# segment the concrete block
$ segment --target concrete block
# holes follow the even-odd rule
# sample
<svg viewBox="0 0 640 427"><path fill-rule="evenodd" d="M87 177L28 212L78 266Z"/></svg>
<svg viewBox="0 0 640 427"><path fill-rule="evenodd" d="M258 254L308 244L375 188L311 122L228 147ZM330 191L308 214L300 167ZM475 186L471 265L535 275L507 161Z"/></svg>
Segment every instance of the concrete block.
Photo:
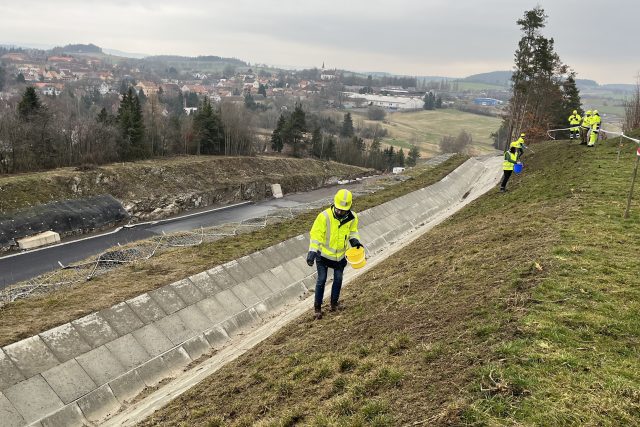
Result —
<svg viewBox="0 0 640 427"><path fill-rule="evenodd" d="M228 317L245 309L245 307L241 300L229 289L224 291L223 291L216 295L215 298L220 304Z"/></svg>
<svg viewBox="0 0 640 427"><path fill-rule="evenodd" d="M120 404L115 397L112 391L108 385L104 385L79 399L77 403L88 421L96 423L117 412L120 408Z"/></svg>
<svg viewBox="0 0 640 427"><path fill-rule="evenodd" d="M308 239L304 246L304 250L299 250L301 249L295 246L299 244L299 241L290 239L274 246L275 250L276 251L281 254L284 259L283 263L301 255L308 252L309 247L308 244L309 244Z"/></svg>
<svg viewBox="0 0 640 427"><path fill-rule="evenodd" d="M155 324L151 324L133 332L132 334L136 340L152 358L172 348L174 345L161 331Z"/></svg>
<svg viewBox="0 0 640 427"><path fill-rule="evenodd" d="M315 274L304 279L303 279L302 283L306 288L308 291L313 292L315 291L315 288L317 280L317 271Z"/></svg>
<svg viewBox="0 0 640 427"><path fill-rule="evenodd" d="M187 306L194 304L205 298L205 294L195 284L194 280L201 281L212 282L211 277L205 272L204 272L197 275L191 276L191 278L172 283L170 285L174 292L184 301Z"/></svg>
<svg viewBox="0 0 640 427"><path fill-rule="evenodd" d="M267 317L274 312L291 303L299 301L304 296L308 293L307 287L299 282L273 295L269 298L263 301L255 307L257 313L263 318Z"/></svg>
<svg viewBox="0 0 640 427"><path fill-rule="evenodd" d="M304 277L306 277L312 274L318 270L315 266L311 267L306 263L306 254L303 256L297 257L291 260L290 263L292 264L302 273Z"/></svg>
<svg viewBox="0 0 640 427"><path fill-rule="evenodd" d="M31 249L55 243L60 242L60 236L58 233L51 231L45 231L47 232L40 233L36 235L16 240L20 249L25 250Z"/></svg>
<svg viewBox="0 0 640 427"><path fill-rule="evenodd" d="M16 366L6 354L0 348L0 392L21 381L25 379Z"/></svg>
<svg viewBox="0 0 640 427"><path fill-rule="evenodd" d="M276 281L269 286L276 287L280 289L283 289L295 282L294 278L291 275L284 267L283 265L278 265L269 271L276 277Z"/></svg>
<svg viewBox="0 0 640 427"><path fill-rule="evenodd" d="M196 305L192 305L176 313L182 320L187 327L192 330L197 332L198 334L205 330L210 328L213 324L202 312Z"/></svg>
<svg viewBox="0 0 640 427"><path fill-rule="evenodd" d="M248 288L262 300L269 297L274 292L259 278L261 277L256 276L246 282L245 283Z"/></svg>
<svg viewBox="0 0 640 427"><path fill-rule="evenodd" d="M150 297L149 294L146 293L127 301L127 304L140 319L146 324L151 323L167 315L166 314L157 302Z"/></svg>
<svg viewBox="0 0 640 427"><path fill-rule="evenodd" d="M292 278L294 282L300 281L313 272L313 269L311 268L305 263L305 268L307 272L303 271L299 265L299 261L298 263L294 258L283 265L283 267L289 274Z"/></svg>
<svg viewBox="0 0 640 427"><path fill-rule="evenodd" d="M207 271L207 272L218 286L221 290L227 289L239 282L237 282L222 266L218 266L214 268ZM213 296L214 294L208 295Z"/></svg>
<svg viewBox="0 0 640 427"><path fill-rule="evenodd" d="M49 385L62 401L65 405L73 401L95 389L97 385L82 368L74 358L49 370L42 373L43 377Z"/></svg>
<svg viewBox="0 0 640 427"><path fill-rule="evenodd" d="M246 283L240 283L231 288L231 290L233 293L241 302L245 307L249 307L254 305L258 303L261 299L248 287Z"/></svg>
<svg viewBox="0 0 640 427"><path fill-rule="evenodd" d="M180 298L169 284L148 293L152 299L156 301L160 306L167 314L171 314L185 307L187 305Z"/></svg>
<svg viewBox="0 0 640 427"><path fill-rule="evenodd" d="M127 303L123 302L99 312L101 316L105 319L118 334L119 336L123 336L131 332L144 326L143 321L138 317Z"/></svg>
<svg viewBox="0 0 640 427"><path fill-rule="evenodd" d="M42 340L53 353L60 362L64 362L71 359L92 349L92 348L82 337L72 324L68 323L44 332L39 335Z"/></svg>
<svg viewBox="0 0 640 427"><path fill-rule="evenodd" d="M82 318L72 321L71 323L88 344L93 348L98 347L108 342L118 338L118 334L101 315L97 313L93 313Z"/></svg>
<svg viewBox="0 0 640 427"><path fill-rule="evenodd" d="M209 319L212 324L216 324L226 319L229 315L226 308L214 297L210 297L203 300L196 304L196 307ZM225 292L231 292L226 290Z"/></svg>
<svg viewBox="0 0 640 427"><path fill-rule="evenodd" d="M27 423L32 423L63 407L63 403L43 378L41 375L36 375L5 390L4 394L25 421Z"/></svg>
<svg viewBox="0 0 640 427"><path fill-rule="evenodd" d="M252 277L248 272L243 269L237 261L234 260L223 264L223 268L229 273L236 283L240 283L247 280Z"/></svg>
<svg viewBox="0 0 640 427"><path fill-rule="evenodd" d="M64 407L56 412L40 420L40 425L44 427L79 427L88 425L89 423L84 416L77 403L73 403Z"/></svg>
<svg viewBox="0 0 640 427"><path fill-rule="evenodd" d="M181 347L177 347L162 355L162 358L167 368L167 376L174 376L179 373L183 371L185 367L191 363L192 361L187 352Z"/></svg>
<svg viewBox="0 0 640 427"><path fill-rule="evenodd" d="M274 198L278 199L283 197L283 194L282 189L280 184L271 184L271 190Z"/></svg>
<svg viewBox="0 0 640 427"><path fill-rule="evenodd" d="M2 348L6 354L10 358L20 371L25 378L29 378L35 375L51 368L60 363L54 355L46 346L39 336L34 336Z"/></svg>
<svg viewBox="0 0 640 427"><path fill-rule="evenodd" d="M280 280L275 276L271 270L267 270L259 275L258 278L273 292L278 292L283 288L284 284L280 283Z"/></svg>
<svg viewBox="0 0 640 427"><path fill-rule="evenodd" d="M178 314L172 314L154 323L163 334L165 336L169 339L174 346L178 345L187 339L197 335L198 332L191 330L183 321Z"/></svg>
<svg viewBox="0 0 640 427"><path fill-rule="evenodd" d="M251 257L247 255L247 256L242 257L237 260L240 267L241 268L248 273L250 278L256 276L265 270L261 269L259 265L255 263Z"/></svg>
<svg viewBox="0 0 640 427"><path fill-rule="evenodd" d="M77 357L76 360L93 381L99 386L112 380L125 372L124 368L113 354L105 347L101 346L89 352Z"/></svg>
<svg viewBox="0 0 640 427"><path fill-rule="evenodd" d="M203 355L208 354L210 350L210 346L203 333L186 341L182 344L182 348L184 348L187 353L192 360L196 360L203 356Z"/></svg>
<svg viewBox="0 0 640 427"><path fill-rule="evenodd" d="M264 258L270 261L274 266L279 265L287 261L287 260L281 252L277 250L276 246L272 246L267 248L260 251Z"/></svg>
<svg viewBox="0 0 640 427"><path fill-rule="evenodd" d="M261 323L262 319L252 307L241 312L222 323L222 326L230 337L233 337Z"/></svg>
<svg viewBox="0 0 640 427"><path fill-rule="evenodd" d="M116 399L121 403L132 401L137 396L146 388L145 382L141 379L136 371L130 371L109 382L109 385Z"/></svg>
<svg viewBox="0 0 640 427"><path fill-rule="evenodd" d="M217 326L204 332L204 336L208 343L210 347L216 350L220 349L228 342L230 338L228 334L225 329L221 326Z"/></svg>
<svg viewBox="0 0 640 427"><path fill-rule="evenodd" d="M152 358L141 345L136 340L130 333L106 344L105 346L127 371L128 371Z"/></svg>
<svg viewBox="0 0 640 427"><path fill-rule="evenodd" d="M146 385L150 387L154 386L165 378L167 377L168 370L162 358L160 357L156 357L137 368L136 371L140 378Z"/></svg>
<svg viewBox="0 0 640 427"><path fill-rule="evenodd" d="M210 296L214 295L222 289L213 279L206 271L189 277L188 281L190 281L197 290L203 297Z"/></svg>
<svg viewBox="0 0 640 427"><path fill-rule="evenodd" d="M25 421L18 411L4 395L5 394L0 393L0 419L2 422L2 426L7 427L20 427L25 425Z"/></svg>
<svg viewBox="0 0 640 427"><path fill-rule="evenodd" d="M275 260L271 258L268 258L264 251L258 251L260 252L255 252L249 255L253 263L258 266L260 272L266 271L272 268L279 263Z"/></svg>

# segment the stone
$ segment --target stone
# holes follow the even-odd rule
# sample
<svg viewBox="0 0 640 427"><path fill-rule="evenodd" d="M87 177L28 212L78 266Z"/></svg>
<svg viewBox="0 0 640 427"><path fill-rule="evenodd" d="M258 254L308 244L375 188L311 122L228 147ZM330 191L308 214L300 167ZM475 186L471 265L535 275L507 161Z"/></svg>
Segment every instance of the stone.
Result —
<svg viewBox="0 0 640 427"><path fill-rule="evenodd" d="M161 318L166 316L166 314L160 306L146 293L135 298L128 300L127 303L140 320L146 324L151 323Z"/></svg>
<svg viewBox="0 0 640 427"><path fill-rule="evenodd" d="M4 394L14 407L24 419L26 423L32 423L63 407L63 403L60 399L47 383L41 375L36 375L5 390Z"/></svg>
<svg viewBox="0 0 640 427"><path fill-rule="evenodd" d="M114 414L120 409L120 404L114 396L112 391L108 385L104 385L79 399L77 402L85 417L88 421L96 423L101 421L110 415Z"/></svg>
<svg viewBox="0 0 640 427"><path fill-rule="evenodd" d="M179 297L174 291L170 285L167 285L153 291L149 292L149 295L158 303L165 313L171 314L185 307L187 305Z"/></svg>
<svg viewBox="0 0 640 427"><path fill-rule="evenodd" d="M59 360L54 355L46 346L39 336L34 336L7 346L2 349L18 368L24 377L28 378L47 370L59 364Z"/></svg>
<svg viewBox="0 0 640 427"><path fill-rule="evenodd" d="M125 370L124 368L117 359L104 345L77 357L76 360L84 370L88 374L95 384L99 386L108 382L122 374Z"/></svg>
<svg viewBox="0 0 640 427"><path fill-rule="evenodd" d="M82 318L72 321L71 323L88 344L93 348L98 347L119 337L117 333L102 316L97 313L93 313Z"/></svg>
<svg viewBox="0 0 640 427"><path fill-rule="evenodd" d="M42 373L43 377L49 385L62 401L63 403L68 404L96 388L96 384L82 368L74 358L68 361Z"/></svg>
<svg viewBox="0 0 640 427"><path fill-rule="evenodd" d="M130 333L135 330L141 328L145 324L134 312L126 302L122 302L104 310L100 311L100 315L105 319L118 334L120 337Z"/></svg>
<svg viewBox="0 0 640 427"><path fill-rule="evenodd" d="M136 340L130 333L104 345L125 369L126 372L145 362L151 358L151 357L146 351Z"/></svg>
<svg viewBox="0 0 640 427"><path fill-rule="evenodd" d="M174 345L167 336L163 334L156 324L151 324L131 333L136 340L145 350L151 357L157 356L173 347Z"/></svg>
<svg viewBox="0 0 640 427"><path fill-rule="evenodd" d="M68 323L39 334L42 340L60 362L64 362L91 350L92 346L87 343L71 323Z"/></svg>

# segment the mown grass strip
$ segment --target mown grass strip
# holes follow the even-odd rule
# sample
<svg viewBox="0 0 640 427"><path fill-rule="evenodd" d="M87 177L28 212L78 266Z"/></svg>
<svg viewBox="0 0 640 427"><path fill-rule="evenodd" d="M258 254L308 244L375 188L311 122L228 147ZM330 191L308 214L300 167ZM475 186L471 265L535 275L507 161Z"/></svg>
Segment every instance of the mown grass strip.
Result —
<svg viewBox="0 0 640 427"><path fill-rule="evenodd" d="M640 382L638 355L640 331L638 269L633 256L640 250L640 204L636 200L631 220L623 221L622 216L632 157L630 147L618 164L614 141L591 150L559 141L536 145L525 159L526 174L512 178L508 194L489 193L346 287L342 296L347 310L315 322L305 315L150 417L143 425L190 425L271 426L298 425L330 426L377 425L637 425Z"/></svg>
<svg viewBox="0 0 640 427"><path fill-rule="evenodd" d="M211 268L223 263L262 249L307 231L318 212L301 214L296 219L272 225L257 231L190 248L178 248L167 250L144 262L139 262L119 269L84 283L58 290L44 296L17 301L0 309L0 345L5 345L44 331L82 316L108 307L119 302ZM354 210L361 211L437 182L465 161L468 157L457 155L439 165L425 170L417 168L413 179L387 188L373 194L357 197L354 202Z"/></svg>

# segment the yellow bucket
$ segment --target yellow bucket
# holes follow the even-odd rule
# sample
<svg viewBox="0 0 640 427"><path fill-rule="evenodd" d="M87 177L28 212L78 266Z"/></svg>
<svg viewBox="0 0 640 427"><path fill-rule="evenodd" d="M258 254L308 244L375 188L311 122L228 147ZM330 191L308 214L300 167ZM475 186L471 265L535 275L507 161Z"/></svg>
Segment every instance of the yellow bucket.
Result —
<svg viewBox="0 0 640 427"><path fill-rule="evenodd" d="M359 269L366 265L365 251L364 247L356 248L352 247L346 251L345 255L348 262L354 269Z"/></svg>

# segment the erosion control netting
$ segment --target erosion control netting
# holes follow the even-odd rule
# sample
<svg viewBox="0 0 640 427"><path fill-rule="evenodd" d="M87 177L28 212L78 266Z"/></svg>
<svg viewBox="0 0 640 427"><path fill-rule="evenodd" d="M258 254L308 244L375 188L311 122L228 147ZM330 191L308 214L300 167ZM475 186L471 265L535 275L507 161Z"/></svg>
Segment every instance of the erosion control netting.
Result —
<svg viewBox="0 0 640 427"><path fill-rule="evenodd" d="M55 202L26 209L7 214L0 215L0 247L5 248L16 244L16 240L28 236L51 230L63 235L70 234L75 234L101 228L124 220L129 216L119 201L109 195L102 195L89 198Z"/></svg>
<svg viewBox="0 0 640 427"><path fill-rule="evenodd" d="M319 209L330 204L332 199L326 199L315 202L290 208L283 208L269 212L264 216L245 220L240 222L228 223L213 227L171 234L165 234L146 240L136 242L126 246L116 247L104 252L90 261L64 267L52 272L6 288L0 292L0 308L6 304L20 299L51 292L61 287L84 282L127 264L148 259L160 252L169 248L197 246L205 242L211 242L224 238L254 231L279 222L293 218L302 213ZM359 191L354 191L354 194L369 194L383 188L370 186Z"/></svg>

